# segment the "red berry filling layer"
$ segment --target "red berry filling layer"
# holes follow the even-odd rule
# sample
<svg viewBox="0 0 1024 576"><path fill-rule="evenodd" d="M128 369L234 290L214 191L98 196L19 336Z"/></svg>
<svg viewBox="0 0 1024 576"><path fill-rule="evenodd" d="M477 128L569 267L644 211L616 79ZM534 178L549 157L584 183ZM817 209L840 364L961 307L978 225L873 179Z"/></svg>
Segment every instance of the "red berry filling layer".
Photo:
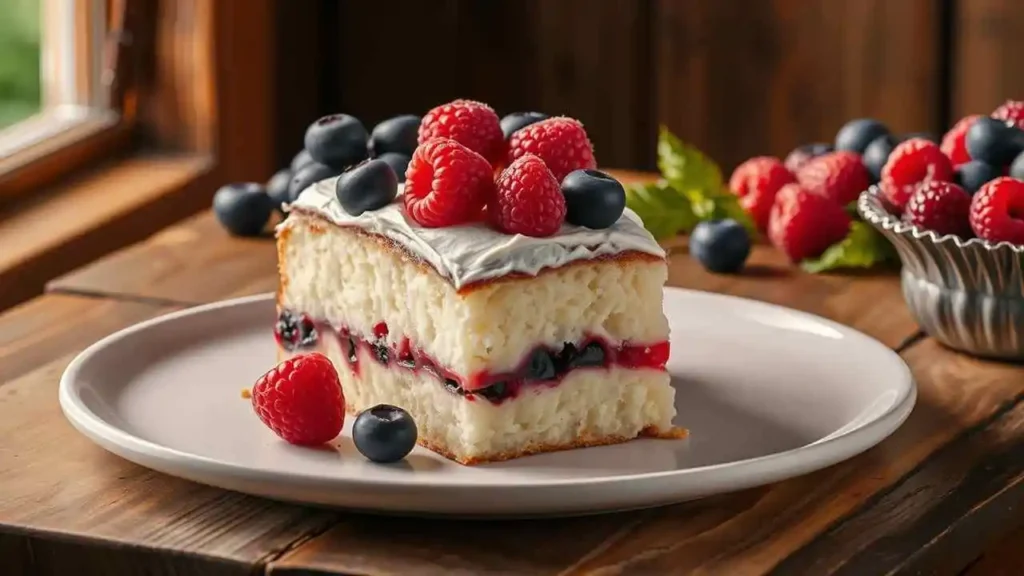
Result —
<svg viewBox="0 0 1024 576"><path fill-rule="evenodd" d="M432 374L450 391L474 401L478 395L498 405L507 399L516 397L526 385L557 385L569 372L579 369L595 369L616 366L632 369L646 368L664 370L670 354L670 346L668 341L647 345L620 344L613 345L603 338L590 336L577 343L566 343L559 349L542 346L535 347L514 370L503 373L479 372L463 377L444 367L423 351L412 347L407 338L403 338L398 346L390 345L382 340L388 333L387 325L382 322L375 324L373 340L367 340L345 328L337 329L325 321L315 321L306 316L283 311L275 327L275 337L279 345L290 351L315 346L321 334L334 334L339 341L350 368L358 374L359 368L358 348L366 349L375 361L382 365Z"/></svg>

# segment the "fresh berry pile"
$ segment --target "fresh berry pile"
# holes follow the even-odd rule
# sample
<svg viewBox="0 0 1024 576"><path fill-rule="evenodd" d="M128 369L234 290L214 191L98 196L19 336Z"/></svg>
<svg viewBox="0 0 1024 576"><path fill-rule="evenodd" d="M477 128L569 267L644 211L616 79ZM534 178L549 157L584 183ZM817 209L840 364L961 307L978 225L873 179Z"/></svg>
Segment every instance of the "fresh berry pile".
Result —
<svg viewBox="0 0 1024 576"><path fill-rule="evenodd" d="M289 167L279 171L264 185L252 183L226 185L216 196L214 209L223 225L235 235L258 235L264 230L274 209L282 210L311 185L336 176L335 193L343 210L354 217L393 204L398 196L399 185L405 183L401 201L408 219L423 227L437 228L473 224L487 225L502 233L544 237L557 233L564 223L595 229L609 228L621 217L627 201L624 186L609 175L598 171L592 144L581 121L563 116L553 117L537 112L516 112L500 118L488 104L460 98L431 109L424 116L402 115L385 120L368 132L356 117L336 113L319 119L306 128L304 147L292 160Z"/></svg>
<svg viewBox="0 0 1024 576"><path fill-rule="evenodd" d="M987 116L970 115L958 120L940 140L921 134L896 135L875 119L858 119L847 123L838 132L833 143L816 143L797 147L783 160L770 156L755 157L737 166L729 181L729 187L760 232L791 259L814 271L843 266L868 266L891 256L869 254L885 244L872 240L873 232L856 217L855 202L861 193L876 183L888 211L918 228L966 239L976 237L994 242L1005 241L1024 245L1024 101L1008 101ZM710 229L691 236L691 252L711 270L732 269L737 256L718 256L731 266L724 266L709 254ZM741 248L731 248L732 254L743 253Z"/></svg>

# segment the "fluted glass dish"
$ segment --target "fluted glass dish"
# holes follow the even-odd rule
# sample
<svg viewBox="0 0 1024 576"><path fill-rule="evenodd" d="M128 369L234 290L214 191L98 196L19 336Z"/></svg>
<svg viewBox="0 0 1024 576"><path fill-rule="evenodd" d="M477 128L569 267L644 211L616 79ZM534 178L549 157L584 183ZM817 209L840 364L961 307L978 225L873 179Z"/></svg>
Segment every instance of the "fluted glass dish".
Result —
<svg viewBox="0 0 1024 576"><path fill-rule="evenodd" d="M908 224L886 211L880 189L873 187L861 194L858 200L858 211L865 220L883 234L895 247L902 262L901 281L903 294L912 315L927 334L949 347L981 357L1024 362L1024 247L1004 242L996 244L977 238L964 239L951 235L943 235Z"/></svg>

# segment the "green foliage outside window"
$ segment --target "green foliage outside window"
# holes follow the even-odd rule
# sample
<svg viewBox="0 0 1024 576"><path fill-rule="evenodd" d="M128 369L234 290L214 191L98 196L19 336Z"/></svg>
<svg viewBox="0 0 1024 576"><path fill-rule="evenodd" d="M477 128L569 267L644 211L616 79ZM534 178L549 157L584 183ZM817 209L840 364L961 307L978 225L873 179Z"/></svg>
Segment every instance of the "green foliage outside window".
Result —
<svg viewBox="0 0 1024 576"><path fill-rule="evenodd" d="M41 104L40 54L40 0L0 0L0 84L0 129L38 112Z"/></svg>

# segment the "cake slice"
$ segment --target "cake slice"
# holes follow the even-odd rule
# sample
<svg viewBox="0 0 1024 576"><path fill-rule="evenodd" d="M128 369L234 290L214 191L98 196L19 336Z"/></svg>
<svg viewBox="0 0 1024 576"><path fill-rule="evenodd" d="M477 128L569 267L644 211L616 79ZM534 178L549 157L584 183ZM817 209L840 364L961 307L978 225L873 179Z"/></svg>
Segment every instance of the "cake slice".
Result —
<svg viewBox="0 0 1024 576"><path fill-rule="evenodd" d="M421 445L463 464L502 460L543 452L623 442L641 436L673 436L674 395L665 366L669 354L668 325L662 310L662 289L668 275L664 252L628 208L613 226L599 231L566 224L554 237L538 238L504 234L479 223L447 228L425 228L410 219L401 201L354 217L342 209L335 194L335 178L310 186L292 205L277 234L280 278L277 333L281 357L317 350L326 354L338 369L350 414L381 403L403 407L416 419Z"/></svg>

